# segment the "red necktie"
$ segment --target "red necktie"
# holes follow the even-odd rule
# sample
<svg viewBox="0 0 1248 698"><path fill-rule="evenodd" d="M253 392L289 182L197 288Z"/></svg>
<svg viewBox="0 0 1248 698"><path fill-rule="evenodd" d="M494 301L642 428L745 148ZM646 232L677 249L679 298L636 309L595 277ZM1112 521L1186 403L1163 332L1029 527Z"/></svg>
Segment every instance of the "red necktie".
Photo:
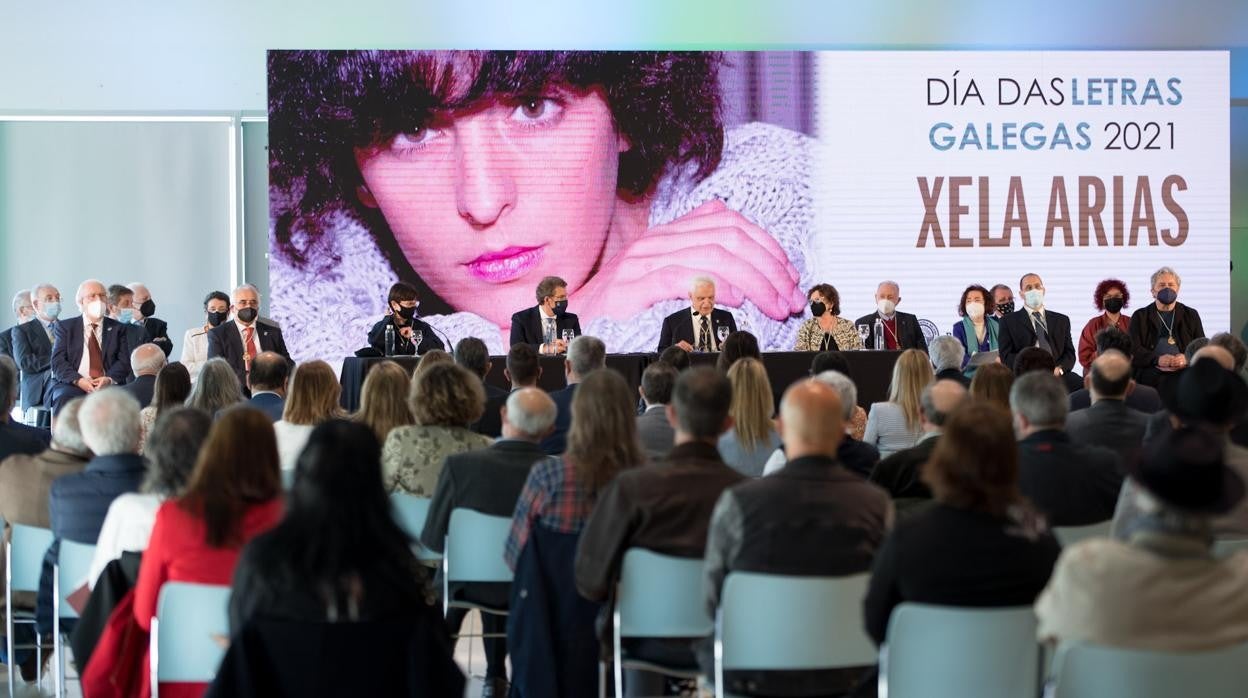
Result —
<svg viewBox="0 0 1248 698"><path fill-rule="evenodd" d="M255 348L253 343L254 333L254 327L249 326L244 328L243 333L243 339L245 347L246 365L249 367L256 354Z"/></svg>
<svg viewBox="0 0 1248 698"><path fill-rule="evenodd" d="M98 378L104 376L104 371L101 347L96 335L97 324L90 324L90 336L88 340L88 348L89 378Z"/></svg>

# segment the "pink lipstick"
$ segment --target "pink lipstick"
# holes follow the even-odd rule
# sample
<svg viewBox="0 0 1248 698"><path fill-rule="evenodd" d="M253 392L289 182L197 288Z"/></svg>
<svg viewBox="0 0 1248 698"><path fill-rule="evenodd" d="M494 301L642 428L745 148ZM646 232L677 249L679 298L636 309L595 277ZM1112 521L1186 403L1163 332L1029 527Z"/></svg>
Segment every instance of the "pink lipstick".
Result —
<svg viewBox="0 0 1248 698"><path fill-rule="evenodd" d="M474 277L489 283L504 283L521 277L540 262L544 256L544 246L534 247L523 247L513 246L501 250L484 253L466 264L467 269Z"/></svg>

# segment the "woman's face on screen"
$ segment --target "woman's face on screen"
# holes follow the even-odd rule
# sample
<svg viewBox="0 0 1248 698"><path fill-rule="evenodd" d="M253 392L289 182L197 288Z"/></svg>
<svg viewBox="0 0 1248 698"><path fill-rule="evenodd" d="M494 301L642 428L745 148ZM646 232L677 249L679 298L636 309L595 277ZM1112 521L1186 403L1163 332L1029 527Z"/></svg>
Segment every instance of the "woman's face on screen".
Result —
<svg viewBox="0 0 1248 698"><path fill-rule="evenodd" d="M569 293L580 287L589 276L606 241L615 205L619 153L628 145L616 132L608 105L599 91L575 92L552 90L536 95L512 98L495 97L463 110L435 117L414 132L400 134L381 146L357 149L355 155L365 186L358 194L364 205L379 207L409 263L431 289L457 310L473 312L505 327L514 311L533 305L533 290L542 277L554 275L567 279Z"/></svg>

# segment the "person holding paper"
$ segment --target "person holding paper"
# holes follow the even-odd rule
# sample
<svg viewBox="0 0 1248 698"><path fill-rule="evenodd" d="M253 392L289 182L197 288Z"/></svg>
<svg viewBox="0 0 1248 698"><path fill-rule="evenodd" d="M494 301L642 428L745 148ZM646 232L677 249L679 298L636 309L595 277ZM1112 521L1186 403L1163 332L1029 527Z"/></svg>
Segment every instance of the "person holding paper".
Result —
<svg viewBox="0 0 1248 698"><path fill-rule="evenodd" d="M995 303L988 301L992 297L989 291L979 284L973 284L964 289L957 310L958 315L963 319L952 327L953 336L961 342L965 350L962 367L966 376L971 378L982 361L972 361L975 354L999 351L999 324L997 319L991 315Z"/></svg>

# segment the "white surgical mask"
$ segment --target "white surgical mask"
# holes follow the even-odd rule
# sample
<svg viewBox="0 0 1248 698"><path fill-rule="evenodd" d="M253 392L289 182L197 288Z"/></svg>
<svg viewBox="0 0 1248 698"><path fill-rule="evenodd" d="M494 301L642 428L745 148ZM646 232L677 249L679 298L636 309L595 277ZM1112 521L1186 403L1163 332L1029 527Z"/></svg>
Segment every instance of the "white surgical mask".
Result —
<svg viewBox="0 0 1248 698"><path fill-rule="evenodd" d="M105 313L106 307L103 301L96 299L88 302L84 309L88 316L95 319L99 319L103 317Z"/></svg>
<svg viewBox="0 0 1248 698"><path fill-rule="evenodd" d="M1044 300L1044 290L1035 289L1024 292L1024 301L1027 307L1033 310L1038 309L1043 306Z"/></svg>
<svg viewBox="0 0 1248 698"><path fill-rule="evenodd" d="M896 307L895 303L889 299L881 299L877 301L877 310L883 315L892 315Z"/></svg>
<svg viewBox="0 0 1248 698"><path fill-rule="evenodd" d="M983 303L975 302L968 302L965 307L966 314L974 320L982 318L985 311L985 307Z"/></svg>

